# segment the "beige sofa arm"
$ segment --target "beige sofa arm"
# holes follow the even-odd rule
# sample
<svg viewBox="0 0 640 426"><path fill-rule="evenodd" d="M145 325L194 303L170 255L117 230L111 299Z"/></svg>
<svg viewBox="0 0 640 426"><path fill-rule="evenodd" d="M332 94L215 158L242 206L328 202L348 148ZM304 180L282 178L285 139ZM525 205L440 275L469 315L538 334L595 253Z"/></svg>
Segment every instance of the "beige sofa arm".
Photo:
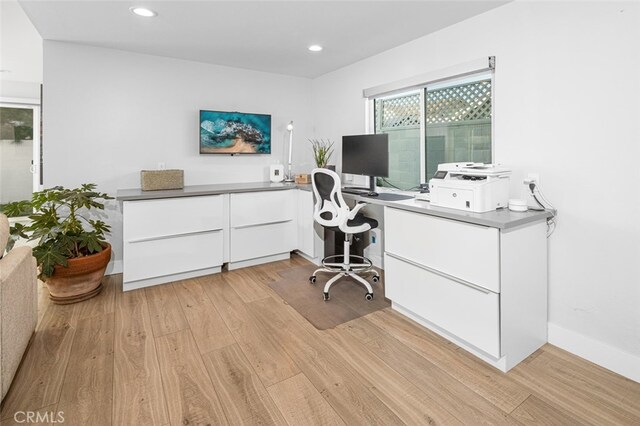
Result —
<svg viewBox="0 0 640 426"><path fill-rule="evenodd" d="M25 350L35 329L37 321L37 275L36 262L30 247L17 247L12 250L0 260L0 391L3 399L20 363Z"/></svg>

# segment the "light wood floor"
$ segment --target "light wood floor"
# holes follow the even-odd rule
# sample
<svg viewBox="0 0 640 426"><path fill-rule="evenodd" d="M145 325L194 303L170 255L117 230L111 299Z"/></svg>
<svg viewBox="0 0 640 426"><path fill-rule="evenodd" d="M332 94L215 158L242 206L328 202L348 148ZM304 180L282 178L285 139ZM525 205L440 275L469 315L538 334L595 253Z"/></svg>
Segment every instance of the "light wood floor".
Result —
<svg viewBox="0 0 640 426"><path fill-rule="evenodd" d="M268 287L267 282L279 279L278 272L305 261L295 256L290 260L124 293L121 289L121 276L108 276L106 290L98 297L77 305L59 306L50 304L42 291L39 327L3 406L0 417L3 425L12 424L15 411L63 412L65 425L99 425L290 424L391 425L398 424L594 424L640 424L640 385L547 344L507 375L495 370L454 345L388 309L348 322L332 330L318 331Z"/></svg>

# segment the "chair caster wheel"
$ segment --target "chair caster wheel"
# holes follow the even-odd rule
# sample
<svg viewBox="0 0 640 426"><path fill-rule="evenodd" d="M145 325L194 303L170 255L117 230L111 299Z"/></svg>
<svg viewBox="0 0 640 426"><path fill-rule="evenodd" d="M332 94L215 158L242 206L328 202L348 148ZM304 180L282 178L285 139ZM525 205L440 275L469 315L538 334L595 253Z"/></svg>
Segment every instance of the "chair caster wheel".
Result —
<svg viewBox="0 0 640 426"><path fill-rule="evenodd" d="M374 275L372 279L373 282L375 283L379 282L380 278L378 275Z"/></svg>
<svg viewBox="0 0 640 426"><path fill-rule="evenodd" d="M366 293L365 297L367 301L368 300L369 301L373 299L373 293Z"/></svg>
<svg viewBox="0 0 640 426"><path fill-rule="evenodd" d="M330 293L327 292L323 293L323 299L324 301L328 301L330 298L329 294Z"/></svg>
<svg viewBox="0 0 640 426"><path fill-rule="evenodd" d="M309 276L309 281L311 284L315 284L316 282L316 276L311 276L310 278Z"/></svg>

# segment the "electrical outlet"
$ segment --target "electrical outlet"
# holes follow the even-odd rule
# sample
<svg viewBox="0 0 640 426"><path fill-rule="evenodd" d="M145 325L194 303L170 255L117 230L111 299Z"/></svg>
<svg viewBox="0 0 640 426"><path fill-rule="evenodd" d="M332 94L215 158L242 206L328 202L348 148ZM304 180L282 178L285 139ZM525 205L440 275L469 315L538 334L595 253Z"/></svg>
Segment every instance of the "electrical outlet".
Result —
<svg viewBox="0 0 640 426"><path fill-rule="evenodd" d="M540 185L540 178L539 173L528 173L527 176L526 180L529 182L532 182L536 184L536 185Z"/></svg>
<svg viewBox="0 0 640 426"><path fill-rule="evenodd" d="M158 162L157 167L158 170L164 170L166 169L166 165L165 162Z"/></svg>

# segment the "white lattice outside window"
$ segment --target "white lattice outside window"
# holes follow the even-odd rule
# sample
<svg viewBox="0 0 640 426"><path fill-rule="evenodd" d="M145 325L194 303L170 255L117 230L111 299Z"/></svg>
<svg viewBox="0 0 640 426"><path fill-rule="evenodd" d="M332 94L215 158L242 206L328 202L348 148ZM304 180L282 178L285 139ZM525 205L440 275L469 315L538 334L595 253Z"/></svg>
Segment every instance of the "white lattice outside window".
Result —
<svg viewBox="0 0 640 426"><path fill-rule="evenodd" d="M424 87L422 90L374 100L375 133L389 133L389 179L383 180L382 185L398 187L402 189L415 188L419 183L426 182L432 177L440 163L469 161L491 163L492 80L490 74L482 77Z"/></svg>

